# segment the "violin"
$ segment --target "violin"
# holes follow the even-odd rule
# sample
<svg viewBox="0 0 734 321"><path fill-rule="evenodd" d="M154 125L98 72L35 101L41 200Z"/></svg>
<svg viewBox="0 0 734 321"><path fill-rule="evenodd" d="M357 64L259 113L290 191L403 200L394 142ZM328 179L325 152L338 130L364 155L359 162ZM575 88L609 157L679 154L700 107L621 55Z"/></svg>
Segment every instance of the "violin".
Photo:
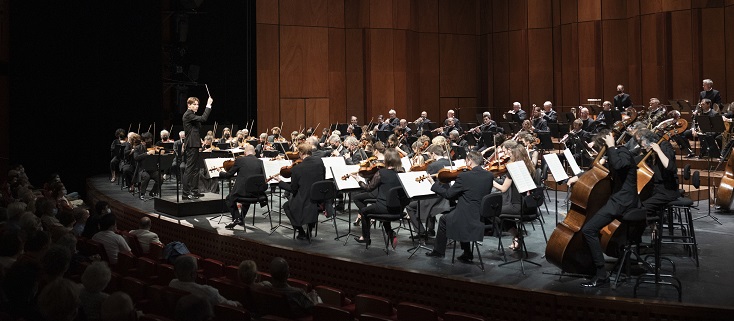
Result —
<svg viewBox="0 0 734 321"><path fill-rule="evenodd" d="M294 152L290 151L286 151L285 154L286 159L291 160L295 160L293 159L299 160L300 158L300 153L296 151Z"/></svg>
<svg viewBox="0 0 734 321"><path fill-rule="evenodd" d="M428 175L424 175L420 176L415 179L417 182L421 182L426 179L430 177L436 177L439 182L446 184L457 179L458 174L462 172L472 170L467 166L462 166L455 169L442 169L436 174Z"/></svg>
<svg viewBox="0 0 734 321"><path fill-rule="evenodd" d="M342 181L348 179L350 175L358 174L366 179L369 179L373 177L376 172L380 169L385 167L384 163L380 162L377 162L377 159L374 155L361 162L358 172L347 174L341 177Z"/></svg>
<svg viewBox="0 0 734 321"><path fill-rule="evenodd" d="M492 157L496 159L488 161L484 168L486 170L491 172L496 175L502 174L507 171L506 164L510 162L510 155L503 155L496 157L493 155Z"/></svg>
<svg viewBox="0 0 734 321"><path fill-rule="evenodd" d="M410 167L410 171L424 171L426 170L428 165L435 161L434 159L428 159L430 160L426 160L423 164L419 164L413 165Z"/></svg>
<svg viewBox="0 0 734 321"><path fill-rule="evenodd" d="M285 166L280 169L280 171L279 175L285 178L290 178L292 174L292 167L293 167L301 163L302 161L302 159L297 159L297 160L293 162L294 163L288 166Z"/></svg>

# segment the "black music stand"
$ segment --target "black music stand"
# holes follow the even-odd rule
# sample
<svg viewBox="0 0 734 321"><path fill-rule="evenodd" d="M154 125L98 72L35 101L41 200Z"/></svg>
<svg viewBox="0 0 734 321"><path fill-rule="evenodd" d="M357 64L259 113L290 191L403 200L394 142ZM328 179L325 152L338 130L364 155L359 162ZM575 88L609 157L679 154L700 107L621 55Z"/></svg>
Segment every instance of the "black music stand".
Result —
<svg viewBox="0 0 734 321"><path fill-rule="evenodd" d="M345 135L347 131L348 124L346 123L338 123L333 126L336 130L337 130L343 135Z"/></svg>
<svg viewBox="0 0 734 321"><path fill-rule="evenodd" d="M725 127L720 115L716 114L716 115L710 117L702 116L697 117L698 126L704 134L704 138L707 143L707 158L716 157L716 158L720 157L720 152L715 142L715 135L724 131Z"/></svg>
<svg viewBox="0 0 734 321"><path fill-rule="evenodd" d="M281 153L286 154L284 153L288 150L289 144L286 142L276 142L272 144L272 145L278 153Z"/></svg>
<svg viewBox="0 0 734 321"><path fill-rule="evenodd" d="M375 133L378 140L384 143L386 143L389 136L390 135L392 134L392 131L388 131L382 130L380 131L376 131Z"/></svg>
<svg viewBox="0 0 734 321"><path fill-rule="evenodd" d="M362 128L358 126L357 126L352 129L352 130L354 134L358 139L361 138L362 134Z"/></svg>
<svg viewBox="0 0 734 321"><path fill-rule="evenodd" d="M232 148L231 144L229 143L217 143L216 146L221 150L226 150Z"/></svg>
<svg viewBox="0 0 734 321"><path fill-rule="evenodd" d="M162 143L161 142L160 147L163 147L165 151L172 151L174 148L174 143L172 142L168 142L166 143Z"/></svg>
<svg viewBox="0 0 734 321"><path fill-rule="evenodd" d="M256 147L258 145L259 141L258 139L253 139L249 140L246 140L246 142L254 147Z"/></svg>
<svg viewBox="0 0 734 321"><path fill-rule="evenodd" d="M494 135L495 133L489 131L486 131L482 132L481 140L485 148L489 148L490 146L494 146Z"/></svg>
<svg viewBox="0 0 734 321"><path fill-rule="evenodd" d="M551 133L549 132L539 132L538 131L537 136L540 141L540 144L536 145L540 150L542 155L544 151L550 151L555 149L551 137Z"/></svg>
<svg viewBox="0 0 734 321"><path fill-rule="evenodd" d="M477 145L477 141L473 133L467 133L464 137L467 142L468 145L471 146L475 146Z"/></svg>

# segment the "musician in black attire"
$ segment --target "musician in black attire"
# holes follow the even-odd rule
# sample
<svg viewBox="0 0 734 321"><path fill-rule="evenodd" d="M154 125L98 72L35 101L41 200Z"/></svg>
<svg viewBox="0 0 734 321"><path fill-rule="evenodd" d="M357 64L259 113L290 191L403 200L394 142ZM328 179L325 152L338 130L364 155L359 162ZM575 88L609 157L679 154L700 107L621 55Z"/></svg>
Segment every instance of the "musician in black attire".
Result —
<svg viewBox="0 0 734 321"><path fill-rule="evenodd" d="M416 229L418 237L435 236L435 232L434 228L435 222L434 216L450 209L449 202L445 198L439 197L418 201L413 201L407 206L405 210L409 214L411 222ZM440 170L451 165L450 161L445 155L445 151L441 146L435 145L428 146L427 152L433 161L426 168L426 172L430 175L436 174ZM426 221L426 229L418 219L418 205L420 205L420 219Z"/></svg>
<svg viewBox="0 0 734 321"><path fill-rule="evenodd" d="M685 137L685 132L680 134L676 134L671 137L672 140L676 142L676 144L681 150L683 154L686 154L685 158L690 158L694 156L690 143L687 137ZM682 116L678 110L672 110L668 113L668 117L677 121Z"/></svg>
<svg viewBox="0 0 734 321"><path fill-rule="evenodd" d="M449 135L452 131L456 131L460 134L463 130L455 123L456 118L450 118L446 120L446 124L443 128L442 136L449 137Z"/></svg>
<svg viewBox="0 0 734 321"><path fill-rule="evenodd" d="M513 114L512 115L511 119L505 119L508 121L512 122L521 123L526 119L527 115L525 111L521 109L521 104L518 102L514 102L513 105L513 109L508 112L508 113Z"/></svg>
<svg viewBox="0 0 734 321"><path fill-rule="evenodd" d="M123 176L123 181L127 184L126 186L131 193L134 192L134 174L135 167L134 154L134 148L141 143L140 136L132 132L127 134L128 140L122 144L123 152L123 158L121 162L120 168Z"/></svg>
<svg viewBox="0 0 734 321"><path fill-rule="evenodd" d="M172 167L173 171L173 174L178 176L179 174L184 172L185 169L184 152L183 148L185 139L185 131L179 131L179 140L174 141L174 156L175 154L174 162Z"/></svg>
<svg viewBox="0 0 734 321"><path fill-rule="evenodd" d="M483 112L483 123L472 131L472 133L477 141L477 143L473 150L482 152L493 143L488 141L485 147L484 133L490 133L493 135L497 133L503 133L504 129L498 126L496 122L493 119L492 121L490 112Z"/></svg>
<svg viewBox="0 0 734 321"><path fill-rule="evenodd" d="M701 145L701 153L700 158L713 157L720 157L718 149L715 144L715 134L702 133L698 133L696 128L692 128L683 134L690 139L694 139L699 136L700 136L699 140ZM711 118L719 115L712 107L712 101L709 99L702 99L700 104L701 108L698 110L694 111L693 117L697 119L700 117L707 117Z"/></svg>
<svg viewBox="0 0 734 321"><path fill-rule="evenodd" d="M199 163L201 162L199 154L199 150L201 146L201 137L199 132L201 128L201 123L206 121L211 111L213 99L209 96L204 113L200 116L196 115L199 107L199 99L195 97L190 97L187 101L188 108L182 117L185 134L184 146L186 166L183 177L182 189L183 199L195 199L202 196L198 191Z"/></svg>
<svg viewBox="0 0 734 321"><path fill-rule="evenodd" d="M640 144L646 152L652 150L653 154L647 158L646 162L653 170L654 174L651 181L648 185L652 183L651 195L642 201L642 206L647 210L648 216L656 216L658 211L663 208L666 204L677 199L680 195L678 188L677 171L675 160L675 152L671 144L665 139L659 146L657 143L659 137L651 131L646 129L641 129L638 134L640 138Z"/></svg>
<svg viewBox="0 0 734 321"><path fill-rule="evenodd" d="M543 105L543 110L541 113L542 118L548 123L557 123L557 113L556 111L552 109L552 104L550 101L546 101Z"/></svg>
<svg viewBox="0 0 734 321"><path fill-rule="evenodd" d="M483 240L484 224L480 220L482 198L492 192L492 184L487 183L493 181L494 177L492 173L483 169L481 164L485 161L480 153L473 151L466 156L466 164L471 170L459 173L453 185L435 182L430 189L443 198L456 200L456 207L449 213L442 216L439 220L439 226L434 249L425 255L432 257L444 257L446 245L448 237L460 243L463 253L458 259L463 263L471 263L473 256L469 242Z"/></svg>
<svg viewBox="0 0 734 321"><path fill-rule="evenodd" d="M450 119L453 120L453 125L459 128L461 127L460 125L460 121L455 115L455 111L453 110L448 110L447 113L447 117L444 121L444 126L447 126L449 122Z"/></svg>
<svg viewBox="0 0 734 321"><path fill-rule="evenodd" d="M633 104L630 95L624 92L625 89L623 85L619 84L617 87L617 95L614 96L613 100L615 109L620 112L625 111L626 107L631 107Z"/></svg>
<svg viewBox="0 0 734 321"><path fill-rule="evenodd" d="M161 183L161 177L158 170L145 170L143 167L143 162L146 158L151 157L156 153L156 149L146 150L153 146L152 138L152 134L148 132L141 134L142 143L138 145L134 148L134 158L137 164L137 174L139 175L140 183L140 199L144 199L144 195L147 189L147 187L151 179L154 179L154 184L148 196L154 197L158 195L157 188Z"/></svg>
<svg viewBox="0 0 734 321"><path fill-rule="evenodd" d="M115 183L116 179L116 174L120 167L120 162L121 164L124 149L123 144L127 139L127 135L124 129L118 128L115 132L115 139L111 142L110 152L111 158L110 165L111 177L110 181Z"/></svg>
<svg viewBox="0 0 734 321"><path fill-rule="evenodd" d="M533 114L532 123L534 130L533 130L535 133L540 132L548 132L549 128L547 124L547 121L542 117L541 112L541 107L534 107Z"/></svg>
<svg viewBox="0 0 734 321"><path fill-rule="evenodd" d="M704 90L700 92L699 101L703 101L705 99L709 99L711 102L711 106L715 104L721 107L722 105L721 97L719 91L712 88L714 82L710 79L704 79L702 86Z"/></svg>
<svg viewBox="0 0 734 321"><path fill-rule="evenodd" d="M615 219L620 218L629 210L637 207L639 202L636 185L637 179L637 167L632 155L624 146L616 147L614 138L609 130L603 130L594 137L595 146L604 144L607 148L606 153L608 166L613 183L613 192L606 204L593 216L586 222L581 231L590 250L593 261L596 267L596 274L590 281L580 284L585 287L597 287L609 283L609 279L604 265L605 261L600 241L600 231Z"/></svg>
<svg viewBox="0 0 734 321"><path fill-rule="evenodd" d="M255 149L252 145L248 144L243 147L244 151L244 156L236 158L232 167L228 171L221 170L218 177L225 178L232 178L236 173L237 177L235 183L225 201L231 212L232 218L232 222L225 227L232 228L238 225L243 225L244 218L249 210L249 204L242 204L240 216L236 200L237 198L256 197L260 195L253 195L246 192L246 182L251 176L258 175L264 175L264 167L262 161L255 157Z"/></svg>
<svg viewBox="0 0 734 321"><path fill-rule="evenodd" d="M560 140L565 143L565 147L570 150L579 166L588 167L589 165L588 157L584 157L585 152L587 147L586 146L591 137L590 133L582 129L583 125L583 121L580 119L576 119L572 124L572 130Z"/></svg>
<svg viewBox="0 0 734 321"><path fill-rule="evenodd" d="M346 148L342 149L341 156L345 158L345 163L348 165L357 165L364 160L367 159L367 156L363 149L360 147L359 142L354 136L349 136L344 140L343 144Z"/></svg>
<svg viewBox="0 0 734 321"><path fill-rule="evenodd" d="M422 111L420 117L414 122L416 126L416 134L420 136L421 135L422 135L424 130L429 130L429 125L428 125L431 121L431 120L427 118L427 113L426 111Z"/></svg>
<svg viewBox="0 0 734 321"><path fill-rule="evenodd" d="M590 127L594 120L589 116L589 112L588 108L584 107L583 107L581 108L580 108L578 113L579 115L578 120L579 118L582 122L582 128L583 130L591 132Z"/></svg>

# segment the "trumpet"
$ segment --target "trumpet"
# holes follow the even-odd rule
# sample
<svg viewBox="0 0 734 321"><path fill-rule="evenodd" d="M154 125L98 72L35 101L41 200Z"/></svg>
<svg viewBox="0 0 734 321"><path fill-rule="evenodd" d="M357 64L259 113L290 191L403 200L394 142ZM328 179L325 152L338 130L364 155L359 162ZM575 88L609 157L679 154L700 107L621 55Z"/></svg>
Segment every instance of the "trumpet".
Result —
<svg viewBox="0 0 734 321"><path fill-rule="evenodd" d="M414 124L418 125L423 122L424 118L422 116L420 117L414 121Z"/></svg>

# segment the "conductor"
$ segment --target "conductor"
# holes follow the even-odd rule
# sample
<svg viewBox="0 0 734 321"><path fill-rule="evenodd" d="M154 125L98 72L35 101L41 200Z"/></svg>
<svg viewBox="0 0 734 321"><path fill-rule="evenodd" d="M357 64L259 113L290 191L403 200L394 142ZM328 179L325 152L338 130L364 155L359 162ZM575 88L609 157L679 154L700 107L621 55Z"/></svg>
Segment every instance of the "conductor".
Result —
<svg viewBox="0 0 734 321"><path fill-rule="evenodd" d="M186 165L183 177L182 189L183 199L194 200L204 195L198 192L198 179L200 158L199 153L201 146L201 137L199 132L201 128L201 123L206 121L211 111L213 100L211 97L208 98L205 110L201 116L195 115L199 108L199 99L195 97L189 97L187 100L187 109L182 118L185 134L184 144L185 154L185 161Z"/></svg>

